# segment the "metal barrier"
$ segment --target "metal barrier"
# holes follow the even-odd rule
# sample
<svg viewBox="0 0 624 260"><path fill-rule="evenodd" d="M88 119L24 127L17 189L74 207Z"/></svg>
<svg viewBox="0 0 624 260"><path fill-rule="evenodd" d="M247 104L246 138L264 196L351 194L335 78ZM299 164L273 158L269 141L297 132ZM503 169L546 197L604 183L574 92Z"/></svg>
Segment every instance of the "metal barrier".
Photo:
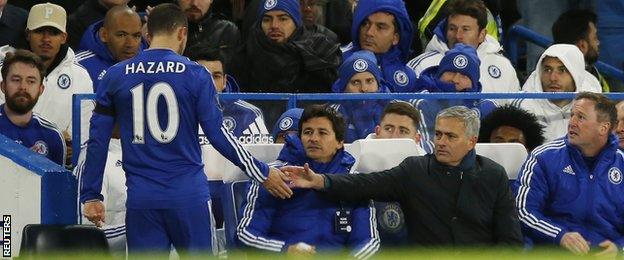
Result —
<svg viewBox="0 0 624 260"><path fill-rule="evenodd" d="M230 93L220 94L220 99L227 100L235 100L240 99L248 101L254 100L273 101L287 101L287 108L293 108L297 107L300 101L313 101L334 102L346 100L393 100L430 99L515 99L519 98L534 99L573 99L577 93L570 92L552 93L527 93L520 92L516 93L376 93L356 94L334 93L312 94L291 94L269 93ZM73 133L72 140L80 140L80 105L81 100L90 100L95 99L95 94L74 94L72 107L73 119L72 125ZM76 166L81 144L73 141L72 146L73 151L72 158L72 164ZM606 93L605 95L610 98L619 100L624 99L624 93Z"/></svg>
<svg viewBox="0 0 624 260"><path fill-rule="evenodd" d="M553 43L552 40L545 37L523 26L518 25L514 25L508 32L505 41L504 45L509 58L513 65L517 67L518 53L518 40L521 39L533 43L537 45L545 48L549 46ZM621 70L612 66L601 61L597 61L595 64L596 67L601 73L618 79L624 81L624 72Z"/></svg>

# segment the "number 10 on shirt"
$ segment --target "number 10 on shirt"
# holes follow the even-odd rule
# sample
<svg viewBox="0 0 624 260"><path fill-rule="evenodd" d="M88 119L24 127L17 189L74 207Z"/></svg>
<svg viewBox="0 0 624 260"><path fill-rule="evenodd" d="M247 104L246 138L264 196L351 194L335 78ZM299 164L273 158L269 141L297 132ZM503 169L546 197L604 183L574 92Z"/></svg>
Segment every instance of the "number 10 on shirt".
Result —
<svg viewBox="0 0 624 260"><path fill-rule="evenodd" d="M175 93L170 85L164 82L157 82L149 90L145 101L144 98L144 83L137 85L131 89L133 105L133 144L145 144L145 139L144 118L147 118L147 125L152 138L159 142L164 144L169 143L176 137L179 125L179 112L177 100ZM166 104L168 119L168 123L164 131L160 126L160 120L158 112L158 101L162 95Z"/></svg>

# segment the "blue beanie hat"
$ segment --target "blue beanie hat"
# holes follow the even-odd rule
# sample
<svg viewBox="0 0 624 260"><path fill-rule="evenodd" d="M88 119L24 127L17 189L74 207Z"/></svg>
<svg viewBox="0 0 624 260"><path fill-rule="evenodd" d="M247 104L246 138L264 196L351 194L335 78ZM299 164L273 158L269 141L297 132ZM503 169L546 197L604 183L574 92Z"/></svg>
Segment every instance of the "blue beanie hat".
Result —
<svg viewBox="0 0 624 260"><path fill-rule="evenodd" d="M456 43L454 48L446 52L438 67L436 78L439 78L445 72L458 72L470 78L472 82L472 90L474 91L478 90L480 93L480 61L475 48L471 46L460 43Z"/></svg>
<svg viewBox="0 0 624 260"><path fill-rule="evenodd" d="M302 17L300 8L300 4L298 0L264 0L259 7L259 14L258 16L260 20L266 12L278 10L286 12L293 20L297 28L302 27Z"/></svg>
<svg viewBox="0 0 624 260"><path fill-rule="evenodd" d="M343 93L348 83L355 74L368 71L374 76L378 83L378 92L381 93L390 92L385 83L382 85L383 78L382 73L377 64L377 60L375 56L371 51L365 50L361 50L356 52L355 52L342 62L339 68L339 77L334 83L332 87L332 92L337 93Z"/></svg>
<svg viewBox="0 0 624 260"><path fill-rule="evenodd" d="M282 114L274 126L272 133L274 140L278 139L277 138L278 134L283 133L289 131L298 131L299 121L302 115L304 109L298 108L294 108L288 110Z"/></svg>

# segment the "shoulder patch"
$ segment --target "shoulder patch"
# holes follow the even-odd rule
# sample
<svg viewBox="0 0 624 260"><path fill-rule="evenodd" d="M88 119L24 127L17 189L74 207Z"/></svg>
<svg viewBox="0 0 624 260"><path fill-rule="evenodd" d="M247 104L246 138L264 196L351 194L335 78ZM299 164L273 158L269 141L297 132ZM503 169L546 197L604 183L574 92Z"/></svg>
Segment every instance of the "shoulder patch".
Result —
<svg viewBox="0 0 624 260"><path fill-rule="evenodd" d="M409 79L407 75L404 71L400 70L397 71L396 70L393 76L395 83L400 86L405 86L409 83Z"/></svg>
<svg viewBox="0 0 624 260"><path fill-rule="evenodd" d="M620 169L617 168L617 167L613 167L609 169L608 174L610 182L616 185L620 184L622 181L622 175Z"/></svg>
<svg viewBox="0 0 624 260"><path fill-rule="evenodd" d="M234 130L236 126L236 122L234 118L230 116L226 116L224 117L223 118L223 124L229 132Z"/></svg>
<svg viewBox="0 0 624 260"><path fill-rule="evenodd" d="M501 77L501 71L498 67L494 65L490 65L488 68L488 72L491 77L496 79Z"/></svg>
<svg viewBox="0 0 624 260"><path fill-rule="evenodd" d="M71 83L71 78L66 74L62 74L58 77L57 81L57 85L62 89L66 89L70 87Z"/></svg>

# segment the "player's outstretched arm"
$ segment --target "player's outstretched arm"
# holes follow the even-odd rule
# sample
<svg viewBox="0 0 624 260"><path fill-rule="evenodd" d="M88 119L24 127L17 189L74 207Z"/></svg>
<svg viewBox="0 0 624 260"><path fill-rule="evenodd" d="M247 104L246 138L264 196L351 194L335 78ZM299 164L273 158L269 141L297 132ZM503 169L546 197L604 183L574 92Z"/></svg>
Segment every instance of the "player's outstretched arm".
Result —
<svg viewBox="0 0 624 260"><path fill-rule="evenodd" d="M291 197L293 193L291 189L286 185L286 182L290 182L292 180L280 170L273 167L269 167L269 173L268 177L262 184L266 190L274 196L284 199Z"/></svg>
<svg viewBox="0 0 624 260"><path fill-rule="evenodd" d="M292 179L291 186L301 188L309 188L317 190L323 189L325 184L324 178L322 174L317 174L312 170L306 162L303 167L299 166L285 166L281 168L284 173Z"/></svg>

